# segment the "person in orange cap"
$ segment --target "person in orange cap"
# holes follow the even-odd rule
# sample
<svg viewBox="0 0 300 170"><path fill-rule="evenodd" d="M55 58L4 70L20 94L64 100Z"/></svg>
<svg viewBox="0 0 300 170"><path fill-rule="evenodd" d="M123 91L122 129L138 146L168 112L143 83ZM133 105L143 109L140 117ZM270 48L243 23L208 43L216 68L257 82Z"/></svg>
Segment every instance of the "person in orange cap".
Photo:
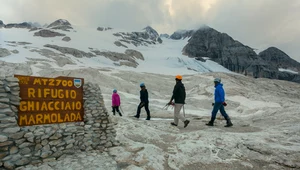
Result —
<svg viewBox="0 0 300 170"><path fill-rule="evenodd" d="M190 122L191 121L184 119L186 118L181 115L180 114L181 108L184 106L185 102L186 94L184 85L182 82L182 76L180 75L176 75L175 79L176 81L176 85L174 86L173 93L172 97L169 103L167 104L171 105L174 98L175 107L174 105L174 122L171 123L171 125L176 126L178 125L179 118L183 123L184 121L184 128L187 127Z"/></svg>

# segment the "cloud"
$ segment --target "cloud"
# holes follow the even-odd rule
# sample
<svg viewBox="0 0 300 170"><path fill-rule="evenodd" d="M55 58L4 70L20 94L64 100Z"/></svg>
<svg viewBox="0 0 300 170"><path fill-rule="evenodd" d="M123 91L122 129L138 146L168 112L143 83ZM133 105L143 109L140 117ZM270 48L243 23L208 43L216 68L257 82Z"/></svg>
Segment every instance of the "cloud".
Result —
<svg viewBox="0 0 300 170"><path fill-rule="evenodd" d="M205 24L214 28L221 32L225 32L234 38L247 45L262 50L270 46L275 46L281 49L294 58L300 61L299 47L300 31L300 19L300 1L298 0L280 0L195 0L96 0L91 0L85 1L81 0L8 0L0 0L0 15L5 23L28 21L34 22L36 21L42 24L46 23L50 23L57 19L61 18L69 20L73 25L81 25L93 27L102 26L108 26L118 28L133 29L137 30L149 25L155 28L161 33L171 33L178 29L193 29Z"/></svg>

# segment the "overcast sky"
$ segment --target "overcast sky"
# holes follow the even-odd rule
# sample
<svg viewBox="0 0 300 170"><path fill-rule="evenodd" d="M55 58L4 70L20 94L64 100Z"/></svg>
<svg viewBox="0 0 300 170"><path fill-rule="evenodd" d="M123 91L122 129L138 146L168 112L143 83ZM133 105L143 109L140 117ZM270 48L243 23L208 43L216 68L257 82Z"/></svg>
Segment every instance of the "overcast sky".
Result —
<svg viewBox="0 0 300 170"><path fill-rule="evenodd" d="M25 21L38 22L42 24L50 23L57 19L67 19L72 25L85 25L93 27L102 26L108 26L117 28L134 29L140 29L150 25L160 33L171 33L178 29L193 29L205 24L216 29L221 32L225 32L237 40L248 46L262 50L270 46L274 46L279 48L296 60L300 61L300 0L0 0L0 18L4 23L21 22Z"/></svg>

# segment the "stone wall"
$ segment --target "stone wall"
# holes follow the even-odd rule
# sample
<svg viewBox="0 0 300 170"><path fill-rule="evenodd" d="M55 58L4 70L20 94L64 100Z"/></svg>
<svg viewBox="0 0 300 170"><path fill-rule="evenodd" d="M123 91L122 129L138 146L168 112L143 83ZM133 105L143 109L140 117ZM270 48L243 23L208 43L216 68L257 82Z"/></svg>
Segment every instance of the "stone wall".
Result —
<svg viewBox="0 0 300 170"><path fill-rule="evenodd" d="M19 127L17 123L17 108L20 102L19 93L20 87L19 89L18 79L12 77L7 78L0 78L0 169L13 169L16 167L28 164L36 164L48 161L53 161L67 154L72 154L78 151L87 151L95 149L104 151L113 146L119 145L119 141L115 141L116 132L113 127L114 125L111 123L106 109L104 103L99 86L94 84L88 83L84 84L84 109L85 111L84 122L74 122L55 124L38 125L32 126Z"/></svg>

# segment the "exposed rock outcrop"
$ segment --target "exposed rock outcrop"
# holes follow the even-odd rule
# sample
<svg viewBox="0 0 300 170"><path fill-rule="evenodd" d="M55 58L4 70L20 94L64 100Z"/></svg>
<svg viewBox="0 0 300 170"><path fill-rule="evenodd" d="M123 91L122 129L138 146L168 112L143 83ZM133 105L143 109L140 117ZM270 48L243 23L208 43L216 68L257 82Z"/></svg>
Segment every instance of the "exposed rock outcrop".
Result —
<svg viewBox="0 0 300 170"><path fill-rule="evenodd" d="M44 45L44 47L46 47L54 49L61 52L61 53L65 54L69 54L74 56L75 57L79 58L86 57L90 58L95 56L95 55L89 52L90 53L87 53L83 51L78 50L73 48L65 47L61 47L61 46L46 44L48 45Z"/></svg>
<svg viewBox="0 0 300 170"><path fill-rule="evenodd" d="M38 52L39 54L48 58L50 58L56 61L56 64L61 67L62 67L68 64L72 65L76 64L73 61L63 54L56 53L53 51L48 49L44 49L36 50L38 49L34 49L30 51L33 52Z"/></svg>
<svg viewBox="0 0 300 170"><path fill-rule="evenodd" d="M5 25L1 19L0 21L0 28L6 27L5 26Z"/></svg>
<svg viewBox="0 0 300 170"><path fill-rule="evenodd" d="M160 37L163 38L169 38L171 36L167 34L160 34Z"/></svg>
<svg viewBox="0 0 300 170"><path fill-rule="evenodd" d="M126 53L110 52L111 51L106 52L102 52L98 50L93 50L91 51L97 55L103 56L110 59L110 60L114 61L114 64L120 66L124 65L129 67L133 67L135 68L138 66L137 59L144 60L144 59L143 55L139 52L135 50L129 49L128 49L124 52Z"/></svg>
<svg viewBox="0 0 300 170"><path fill-rule="evenodd" d="M124 45L119 41L115 41L114 44L119 47L123 47L128 48L128 47Z"/></svg>
<svg viewBox="0 0 300 170"><path fill-rule="evenodd" d="M175 32L170 36L170 39L178 40L192 37L192 36L195 32L195 30L179 30Z"/></svg>
<svg viewBox="0 0 300 170"><path fill-rule="evenodd" d="M299 63L295 60L289 57L287 54L275 47L271 47L259 53L259 57L270 64L271 64L276 67L279 68L289 69L298 72L300 72L300 63Z"/></svg>
<svg viewBox="0 0 300 170"><path fill-rule="evenodd" d="M71 41L71 38L67 36L63 38L62 41L66 41L67 42Z"/></svg>
<svg viewBox="0 0 300 170"><path fill-rule="evenodd" d="M5 57L11 55L10 51L5 48L0 48L0 57Z"/></svg>
<svg viewBox="0 0 300 170"><path fill-rule="evenodd" d="M34 33L34 36L49 37L64 36L66 35L64 34L63 34L49 30L44 29L42 30L41 30L37 32Z"/></svg>
<svg viewBox="0 0 300 170"><path fill-rule="evenodd" d="M61 19L59 19L55 21L54 22L47 26L47 28L50 28L58 26L71 26L71 25L67 20Z"/></svg>
<svg viewBox="0 0 300 170"><path fill-rule="evenodd" d="M127 42L126 43L135 45L136 46L147 46L152 44L161 43L162 43L162 40L157 32L152 27L148 26L145 28L144 28L142 32L138 32L124 33L125 32L116 33L112 34L115 35L117 37L121 37L121 38L119 41Z"/></svg>
<svg viewBox="0 0 300 170"><path fill-rule="evenodd" d="M22 22L24 23L15 23L7 24L6 23L5 28L20 28L31 29L32 27L32 25L26 22Z"/></svg>
<svg viewBox="0 0 300 170"><path fill-rule="evenodd" d="M35 27L33 28L32 28L28 31L30 32L40 30L43 28L39 28Z"/></svg>
<svg viewBox="0 0 300 170"><path fill-rule="evenodd" d="M98 27L97 30L100 31L104 31L111 30L113 28L109 27Z"/></svg>
<svg viewBox="0 0 300 170"><path fill-rule="evenodd" d="M56 29L62 30L65 31L69 31L69 29L73 29L71 24L66 20L62 19L59 19L47 26L47 28Z"/></svg>
<svg viewBox="0 0 300 170"><path fill-rule="evenodd" d="M225 33L221 33L209 27L204 27L194 32L187 45L183 49L183 53L191 57L197 58L202 57L208 57L212 60L220 64L231 71L255 77L259 77L284 80L295 81L297 80L297 75L288 75L291 73L283 73L278 71L278 62L283 60L277 58L275 63L270 62L272 59L273 54L265 55L268 53L261 53L261 55L257 55L252 48L248 47L237 41ZM277 50L277 54L281 55L279 58L282 58L282 53ZM264 59L260 56L269 56ZM271 49L267 51L275 51Z"/></svg>

